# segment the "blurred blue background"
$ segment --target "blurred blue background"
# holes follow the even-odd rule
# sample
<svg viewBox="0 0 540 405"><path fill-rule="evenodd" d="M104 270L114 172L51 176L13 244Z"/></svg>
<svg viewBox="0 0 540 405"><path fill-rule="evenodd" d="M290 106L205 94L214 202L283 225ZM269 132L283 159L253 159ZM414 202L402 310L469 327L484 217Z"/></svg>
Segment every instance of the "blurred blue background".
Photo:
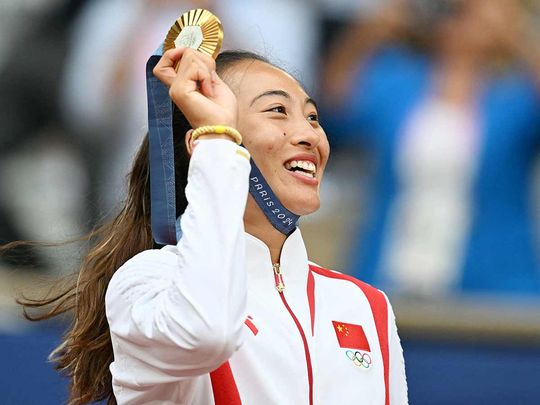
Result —
<svg viewBox="0 0 540 405"><path fill-rule="evenodd" d="M540 267L539 262L540 194L540 3L536 0L250 0L3 0L0 4L0 244L16 240L63 241L78 237L114 215L123 197L128 166L146 131L145 62L179 14L194 7L210 8L223 21L226 49L244 48L261 53L294 74L319 103L322 122L333 149L323 188L321 211L301 221L312 261L354 275L386 291L392 301L404 347L411 404L540 404ZM21 294L41 294L49 281L75 271L87 245L79 242L52 248L24 247L0 258L0 404L60 404L66 401L67 383L46 359L67 326L61 320L35 325L24 321L13 298Z"/></svg>

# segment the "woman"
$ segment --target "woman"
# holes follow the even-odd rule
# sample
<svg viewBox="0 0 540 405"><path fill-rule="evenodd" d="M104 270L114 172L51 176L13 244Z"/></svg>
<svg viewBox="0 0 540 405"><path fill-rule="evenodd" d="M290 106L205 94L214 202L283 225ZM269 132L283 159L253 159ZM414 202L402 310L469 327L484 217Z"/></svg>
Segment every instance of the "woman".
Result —
<svg viewBox="0 0 540 405"><path fill-rule="evenodd" d="M58 366L73 378L71 404L108 398L110 403L129 404L304 404L357 403L359 392L366 404L399 404L408 403L403 358L391 307L381 292L350 277L310 264L300 232L296 227L289 235L275 228L252 196L261 190L248 195L251 156L282 205L297 215L309 214L319 209L319 186L329 155L329 144L318 121L316 105L294 78L257 55L239 52L223 52L216 60L191 49L177 49L166 52L154 70L154 75L169 87L171 98L195 131L184 131L181 119L174 126L176 154L181 154L185 134L185 149L191 154L186 190L182 166L176 166L177 194L185 200L181 222L182 235L177 245L153 250L149 223L148 146L145 142L136 159L130 181L129 195L125 208L89 254L75 287L47 302L56 304L50 316L74 307L76 320L57 353ZM244 147L237 145L230 135L208 132L194 139L200 127L225 125L234 136L239 131ZM108 326L103 315L105 302Z"/></svg>

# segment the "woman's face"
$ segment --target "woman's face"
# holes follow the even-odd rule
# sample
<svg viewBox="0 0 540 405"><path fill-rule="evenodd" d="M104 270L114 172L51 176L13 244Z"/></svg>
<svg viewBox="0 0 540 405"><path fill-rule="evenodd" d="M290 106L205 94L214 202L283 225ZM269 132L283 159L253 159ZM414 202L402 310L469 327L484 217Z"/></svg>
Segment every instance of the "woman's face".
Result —
<svg viewBox="0 0 540 405"><path fill-rule="evenodd" d="M283 205L291 211L299 215L309 214L317 210L320 205L319 189L323 174L329 155L329 145L326 135L319 122L316 105L294 78L281 70L263 62L255 61L239 62L225 74L225 79L237 96L238 104L238 129L243 137L243 142L268 183Z"/></svg>

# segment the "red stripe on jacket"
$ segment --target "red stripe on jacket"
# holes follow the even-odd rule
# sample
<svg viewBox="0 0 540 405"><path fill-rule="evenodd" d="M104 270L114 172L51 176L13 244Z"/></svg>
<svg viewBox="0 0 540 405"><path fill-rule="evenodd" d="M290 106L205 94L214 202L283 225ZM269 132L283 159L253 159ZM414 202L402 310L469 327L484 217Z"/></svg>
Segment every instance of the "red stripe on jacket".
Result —
<svg viewBox="0 0 540 405"><path fill-rule="evenodd" d="M315 307L314 288L315 290L314 281L314 277L311 271L310 271L308 275L307 288L307 294L309 307L310 311L311 329L312 336L314 336L314 329L315 311Z"/></svg>
<svg viewBox="0 0 540 405"><path fill-rule="evenodd" d="M228 361L227 361L217 369L210 373L211 382L215 405L240 405L242 404L237 386Z"/></svg>

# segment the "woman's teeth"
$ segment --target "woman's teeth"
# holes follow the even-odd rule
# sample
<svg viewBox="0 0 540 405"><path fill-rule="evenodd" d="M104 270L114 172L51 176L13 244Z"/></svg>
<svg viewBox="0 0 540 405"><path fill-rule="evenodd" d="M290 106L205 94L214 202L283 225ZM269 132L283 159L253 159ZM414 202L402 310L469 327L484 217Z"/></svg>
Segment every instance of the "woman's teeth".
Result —
<svg viewBox="0 0 540 405"><path fill-rule="evenodd" d="M293 160L285 164L286 169L303 175L309 178L314 178L316 173L316 168L315 164L309 161L299 161Z"/></svg>
<svg viewBox="0 0 540 405"><path fill-rule="evenodd" d="M307 172L299 171L294 172L297 173L309 178L313 178L316 176L312 173Z"/></svg>

